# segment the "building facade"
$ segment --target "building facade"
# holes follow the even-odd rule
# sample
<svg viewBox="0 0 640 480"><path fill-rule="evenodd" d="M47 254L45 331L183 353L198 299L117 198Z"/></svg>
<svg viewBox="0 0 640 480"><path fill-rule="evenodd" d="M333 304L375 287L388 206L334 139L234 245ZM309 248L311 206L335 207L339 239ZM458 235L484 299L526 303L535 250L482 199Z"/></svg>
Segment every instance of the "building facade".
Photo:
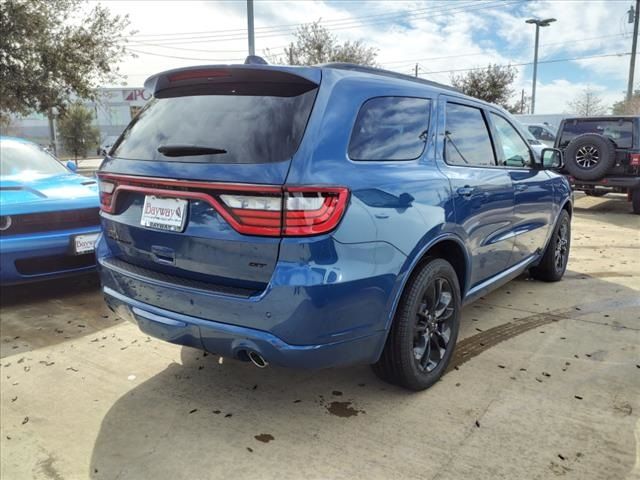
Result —
<svg viewBox="0 0 640 480"><path fill-rule="evenodd" d="M142 88L104 88L99 90L99 96L96 102L89 101L83 102L86 107L94 112L94 124L99 128L101 141L109 136L119 135L131 120L152 96ZM10 125L5 132L10 135L28 139L42 145L51 145L49 122L45 115L35 113L26 117L17 117L13 118ZM61 146L59 141L57 146L59 152Z"/></svg>

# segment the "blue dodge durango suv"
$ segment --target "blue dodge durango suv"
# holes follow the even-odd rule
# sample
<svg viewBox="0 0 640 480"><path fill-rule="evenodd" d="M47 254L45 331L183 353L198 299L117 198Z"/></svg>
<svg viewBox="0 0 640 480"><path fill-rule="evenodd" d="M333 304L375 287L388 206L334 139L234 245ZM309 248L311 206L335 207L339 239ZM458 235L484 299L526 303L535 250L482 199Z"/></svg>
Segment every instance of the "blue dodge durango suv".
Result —
<svg viewBox="0 0 640 480"><path fill-rule="evenodd" d="M441 377L452 355L459 329L461 306L525 272L544 281L558 281L564 274L569 252L572 199L568 182L551 169L560 166L560 152L548 148L535 158L522 130L503 109L466 96L452 88L377 69L344 64L298 67L247 64L182 68L154 75L144 84L154 97L125 130L98 171L103 233L96 248L106 302L121 316L134 320L145 333L169 341L265 366L269 363L291 367L316 368L368 363L382 379L415 390L427 388Z"/></svg>

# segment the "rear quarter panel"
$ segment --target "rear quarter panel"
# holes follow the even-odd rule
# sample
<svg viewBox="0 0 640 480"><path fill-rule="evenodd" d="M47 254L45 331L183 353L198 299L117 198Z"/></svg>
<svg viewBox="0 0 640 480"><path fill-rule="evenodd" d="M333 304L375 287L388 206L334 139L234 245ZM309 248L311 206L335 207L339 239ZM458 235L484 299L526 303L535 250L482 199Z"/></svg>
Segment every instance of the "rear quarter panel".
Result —
<svg viewBox="0 0 640 480"><path fill-rule="evenodd" d="M344 244L370 244L376 247L367 249L369 257L363 261L374 264L389 256L389 248L401 253L402 262L394 265L395 278L387 303L383 328L388 327L396 301L415 261L434 240L447 236L458 236L449 181L435 166L435 137L437 118L437 92L419 84L414 86L393 79L364 77L335 70L325 70L323 80L298 158L292 164L287 181L289 185L306 184L347 186L351 192L350 204L341 223L331 236L338 242ZM397 96L427 98L432 100L429 133L424 152L416 161L351 161L347 153L352 129L360 107L368 99L382 96Z"/></svg>

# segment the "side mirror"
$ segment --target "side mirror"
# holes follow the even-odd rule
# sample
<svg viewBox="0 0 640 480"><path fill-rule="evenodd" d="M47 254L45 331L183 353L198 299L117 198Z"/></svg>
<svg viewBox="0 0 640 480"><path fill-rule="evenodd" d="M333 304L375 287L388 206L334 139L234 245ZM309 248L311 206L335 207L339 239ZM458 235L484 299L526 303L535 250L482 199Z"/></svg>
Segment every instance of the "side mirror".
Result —
<svg viewBox="0 0 640 480"><path fill-rule="evenodd" d="M557 149L553 148L544 148L541 152L542 167L545 169L558 169L562 168L563 164L563 155L561 151Z"/></svg>
<svg viewBox="0 0 640 480"><path fill-rule="evenodd" d="M67 160L66 166L68 169L75 173L77 170L77 166L74 161L69 160L68 162Z"/></svg>

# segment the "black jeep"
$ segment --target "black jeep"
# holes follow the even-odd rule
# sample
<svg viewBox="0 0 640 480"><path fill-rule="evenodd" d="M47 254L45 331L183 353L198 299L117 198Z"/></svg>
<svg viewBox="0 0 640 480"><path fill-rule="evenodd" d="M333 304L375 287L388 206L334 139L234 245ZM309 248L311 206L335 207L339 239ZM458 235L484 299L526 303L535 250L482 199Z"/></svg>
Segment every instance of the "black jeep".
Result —
<svg viewBox="0 0 640 480"><path fill-rule="evenodd" d="M564 152L564 163L563 172L568 175L574 190L580 190L591 196L602 196L611 192L627 193L628 199L632 202L633 212L640 215L640 116L605 116L601 117L580 117L564 119L560 125L555 146Z"/></svg>

